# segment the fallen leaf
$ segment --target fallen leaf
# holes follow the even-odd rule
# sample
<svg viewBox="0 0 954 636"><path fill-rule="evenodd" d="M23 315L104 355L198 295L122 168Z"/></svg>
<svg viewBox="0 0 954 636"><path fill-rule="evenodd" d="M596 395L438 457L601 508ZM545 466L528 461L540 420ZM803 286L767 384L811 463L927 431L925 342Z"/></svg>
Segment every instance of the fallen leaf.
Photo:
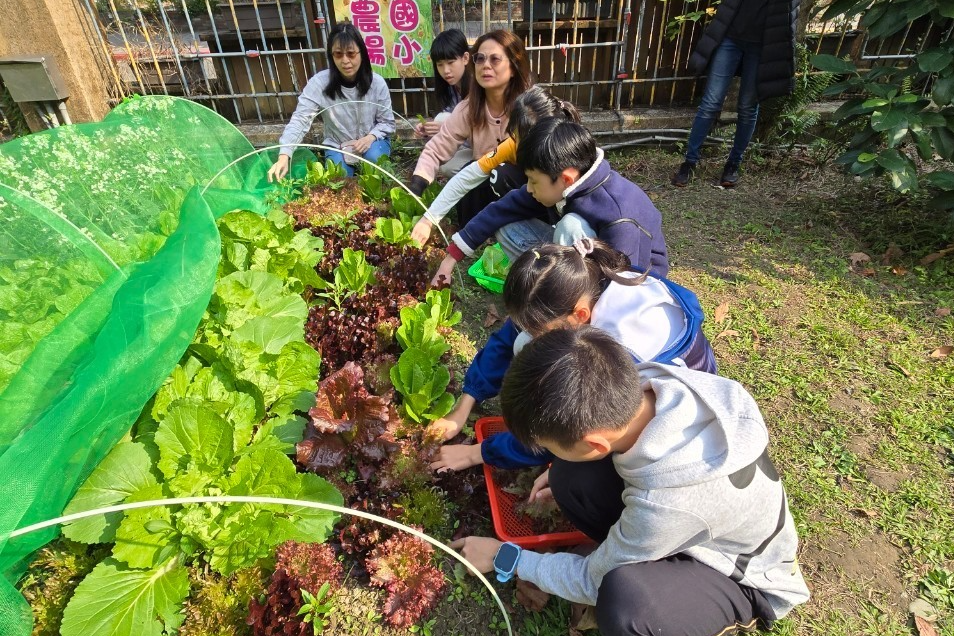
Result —
<svg viewBox="0 0 954 636"><path fill-rule="evenodd" d="M502 321L495 304L490 304L488 308L487 314L483 323L483 327L487 328L490 327L496 323Z"/></svg>
<svg viewBox="0 0 954 636"><path fill-rule="evenodd" d="M929 622L934 622L937 620L938 616L937 610L927 601L921 598L917 598L909 604L909 611L917 617L920 617Z"/></svg>
<svg viewBox="0 0 954 636"><path fill-rule="evenodd" d="M928 255L924 257L920 260L920 265L927 265L954 252L954 245L952 245L939 251Z"/></svg>
<svg viewBox="0 0 954 636"><path fill-rule="evenodd" d="M853 511L858 513L868 518L877 518L880 513L876 510L872 509L854 508Z"/></svg>
<svg viewBox="0 0 954 636"><path fill-rule="evenodd" d="M891 242L888 247L885 253L883 254L881 259L883 264L887 265L904 255L904 252L895 243Z"/></svg>
<svg viewBox="0 0 954 636"><path fill-rule="evenodd" d="M874 276L876 274L876 270L873 268L866 268L860 272L863 276L868 277Z"/></svg>
<svg viewBox="0 0 954 636"><path fill-rule="evenodd" d="M872 259L868 255L862 252L856 252L849 255L849 259L852 266L856 267L860 265L867 264Z"/></svg>
<svg viewBox="0 0 954 636"><path fill-rule="evenodd" d="M937 636L937 632L932 624L925 619L919 616L915 616L915 622L919 636Z"/></svg>
<svg viewBox="0 0 954 636"><path fill-rule="evenodd" d="M722 323L728 315L729 306L729 302L724 302L716 307L714 314L714 319L715 323Z"/></svg>
<svg viewBox="0 0 954 636"><path fill-rule="evenodd" d="M930 357L935 358L944 358L951 354L954 350L954 346L946 345L937 348L930 353Z"/></svg>
<svg viewBox="0 0 954 636"><path fill-rule="evenodd" d="M899 276L905 276L908 272L905 267L899 265L891 268L892 273Z"/></svg>
<svg viewBox="0 0 954 636"><path fill-rule="evenodd" d="M938 307L934 313L936 317L946 317L951 315L951 309L947 307Z"/></svg>
<svg viewBox="0 0 954 636"><path fill-rule="evenodd" d="M571 630L577 630L581 632L598 628L595 613L596 608L592 606L575 603L571 603L571 614L569 626Z"/></svg>
<svg viewBox="0 0 954 636"><path fill-rule="evenodd" d="M538 612L542 611L546 605L550 595L542 590L534 584L518 578L516 581L516 597L518 602L525 608L531 611Z"/></svg>
<svg viewBox="0 0 954 636"><path fill-rule="evenodd" d="M911 377L911 372L904 367L899 364L890 361L886 364L889 368L893 368L899 371L906 377Z"/></svg>
<svg viewBox="0 0 954 636"><path fill-rule="evenodd" d="M735 330L727 329L716 335L715 340L723 337L731 337L738 336L739 332Z"/></svg>

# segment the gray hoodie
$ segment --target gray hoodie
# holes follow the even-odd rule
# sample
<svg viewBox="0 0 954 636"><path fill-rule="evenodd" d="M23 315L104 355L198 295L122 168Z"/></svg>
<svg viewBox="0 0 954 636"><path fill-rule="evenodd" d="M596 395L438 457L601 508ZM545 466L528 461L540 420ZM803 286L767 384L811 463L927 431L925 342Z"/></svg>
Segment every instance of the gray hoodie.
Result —
<svg viewBox="0 0 954 636"><path fill-rule="evenodd" d="M323 145L340 148L342 143L354 140L371 133L380 141L395 132L395 123L388 86L380 75L373 73L371 86L364 96L359 96L357 87L352 88L342 87L343 99L338 98L330 99L324 93L329 81L329 70L322 70L310 79L299 98L297 106L279 141L281 145L280 153L292 156L295 144L301 143L310 128L315 116L321 111L324 135ZM361 103L347 103L353 100Z"/></svg>
<svg viewBox="0 0 954 636"><path fill-rule="evenodd" d="M797 537L782 483L767 453L768 433L756 403L739 383L725 378L680 367L645 362L638 366L643 380L656 395L655 415L630 449L612 458L625 483L623 498L626 508L606 539L590 556L523 552L518 565L517 576L570 601L595 605L601 578L624 564L659 560L682 552L744 585L762 591L779 619L810 596L796 561Z"/></svg>

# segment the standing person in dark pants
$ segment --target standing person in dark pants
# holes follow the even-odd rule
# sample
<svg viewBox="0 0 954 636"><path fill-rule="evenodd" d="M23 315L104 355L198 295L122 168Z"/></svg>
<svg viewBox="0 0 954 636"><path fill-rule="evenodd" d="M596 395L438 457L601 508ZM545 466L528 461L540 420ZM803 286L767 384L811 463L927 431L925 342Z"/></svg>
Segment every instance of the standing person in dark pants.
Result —
<svg viewBox="0 0 954 636"><path fill-rule="evenodd" d="M733 76L741 75L737 105L737 125L733 143L720 180L723 187L735 187L739 178L739 165L756 127L760 102L769 98L790 94L793 88L794 68L794 43L799 0L722 0L712 22L702 36L689 61L689 70L700 75L708 68L708 77L703 96L689 135L685 160L671 179L674 186L686 186L701 155L702 145L719 116Z"/></svg>

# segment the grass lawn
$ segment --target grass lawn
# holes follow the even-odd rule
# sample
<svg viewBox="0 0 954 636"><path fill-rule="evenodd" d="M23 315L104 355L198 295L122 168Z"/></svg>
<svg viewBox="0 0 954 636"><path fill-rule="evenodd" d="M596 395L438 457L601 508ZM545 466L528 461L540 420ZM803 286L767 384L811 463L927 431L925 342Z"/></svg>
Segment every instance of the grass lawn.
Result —
<svg viewBox="0 0 954 636"><path fill-rule="evenodd" d="M698 292L708 316L706 328L724 375L740 380L758 400L772 433L771 452L782 473L802 540L800 561L813 592L813 600L777 627L778 634L910 634L914 623L908 605L920 596L931 603L938 614L937 633L954 634L954 356L944 354L954 342L954 258L920 266L920 259L954 241L948 217L924 213L923 202L903 202L874 184L860 184L841 174L796 163L751 165L738 190L723 190L709 185L721 166L681 191L662 184L677 158L659 151L617 157L619 169L649 190L663 214L675 279Z"/></svg>

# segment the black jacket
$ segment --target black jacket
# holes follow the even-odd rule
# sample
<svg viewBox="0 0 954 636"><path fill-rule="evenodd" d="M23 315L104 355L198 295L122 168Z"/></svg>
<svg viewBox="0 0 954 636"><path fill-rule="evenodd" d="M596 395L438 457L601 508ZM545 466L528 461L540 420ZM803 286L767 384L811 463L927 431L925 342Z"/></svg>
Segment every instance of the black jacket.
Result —
<svg viewBox="0 0 954 636"><path fill-rule="evenodd" d="M800 0L769 0L765 23L765 30L758 69L757 92L760 101L770 98L790 94L794 86L794 51L796 24ZM743 0L722 0L712 21L701 37L689 60L689 70L696 74L703 74L715 51L722 42Z"/></svg>

